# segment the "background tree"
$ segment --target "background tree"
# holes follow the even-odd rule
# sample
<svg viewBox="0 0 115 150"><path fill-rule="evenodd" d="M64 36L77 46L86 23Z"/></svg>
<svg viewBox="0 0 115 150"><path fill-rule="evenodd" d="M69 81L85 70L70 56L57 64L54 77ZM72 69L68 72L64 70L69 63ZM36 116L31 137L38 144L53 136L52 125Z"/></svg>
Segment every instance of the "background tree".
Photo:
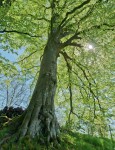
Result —
<svg viewBox="0 0 115 150"><path fill-rule="evenodd" d="M21 78L18 74L18 76L13 77L15 78L7 77L2 77L2 80L0 84L0 98L1 96L0 102L1 106L0 107L2 108L6 106L8 107L12 106L16 107L20 106L21 108L21 106L25 108L26 108L29 101L28 100L30 96L30 92L29 83L27 86L26 78Z"/></svg>
<svg viewBox="0 0 115 150"><path fill-rule="evenodd" d="M49 141L57 141L59 133L59 127L55 113L54 102L54 96L59 97L65 93L67 94L61 102L65 100L70 103L70 109L68 121L70 122L73 114L80 119L83 119L84 113L87 118L88 113L93 112L91 116L89 114L89 118L93 123L99 111L101 115L105 114L102 104L103 102L102 93L99 93L99 88L101 83L100 76L100 70L103 76L104 67L107 66L107 61L113 52L114 32L114 6L114 1L94 0L79 1L73 0L71 1L67 0L55 1L57 0L28 1L20 1L13 3L5 16L1 20L0 28L2 47L7 49L12 52L16 49L23 47L25 48L24 54L22 55L17 63L22 68L28 68L40 65L39 76L29 105L25 114L20 118L18 136L22 137L28 134L33 137L38 136L41 138L44 137ZM84 106L78 115L78 109L81 104L84 104ZM91 46L87 49L87 43L91 43L95 48ZM56 95L57 80L58 76L58 91ZM4 13L3 8L1 8L2 15ZM34 75L39 71L33 71ZM57 68L57 63L58 65L58 71ZM87 114L85 114L86 111L87 109Z"/></svg>

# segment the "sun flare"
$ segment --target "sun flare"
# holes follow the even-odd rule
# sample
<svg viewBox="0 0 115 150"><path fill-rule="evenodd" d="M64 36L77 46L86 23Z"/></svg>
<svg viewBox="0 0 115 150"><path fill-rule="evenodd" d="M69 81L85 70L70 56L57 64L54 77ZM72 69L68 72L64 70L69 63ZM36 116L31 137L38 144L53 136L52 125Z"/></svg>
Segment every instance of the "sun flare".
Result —
<svg viewBox="0 0 115 150"><path fill-rule="evenodd" d="M89 44L88 47L90 50L93 49L93 45Z"/></svg>

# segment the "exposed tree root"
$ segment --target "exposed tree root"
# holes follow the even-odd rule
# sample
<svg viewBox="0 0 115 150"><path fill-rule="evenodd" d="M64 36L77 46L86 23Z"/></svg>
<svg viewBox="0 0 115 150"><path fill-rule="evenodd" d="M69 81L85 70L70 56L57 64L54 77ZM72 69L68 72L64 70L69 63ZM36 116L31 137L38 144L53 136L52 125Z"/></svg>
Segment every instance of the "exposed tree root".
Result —
<svg viewBox="0 0 115 150"><path fill-rule="evenodd" d="M17 142L21 139L28 135L31 138L36 138L37 136L38 142L40 142L42 144L46 144L47 146L51 143L53 143L54 146L58 146L59 142L60 142L59 135L60 134L59 125L57 121L57 119L53 110L51 111L46 110L46 109L41 106L39 106L39 109L36 109L38 114L37 116L34 111L30 111L28 108L29 111L25 111L27 112L23 114L23 115L16 119L12 120L9 125L9 129L10 135L7 135L9 136L3 138L3 139L0 143L0 145L2 145L8 140L12 138L13 138L15 142ZM34 113L34 115L31 114Z"/></svg>
<svg viewBox="0 0 115 150"><path fill-rule="evenodd" d="M54 141L58 143L59 137L59 132L60 134L59 127L56 116L55 116L54 112L49 111L49 112L45 109L43 109L40 105L40 109L37 109L37 111L38 115L37 116L35 112L34 115L35 116L30 115L30 111L28 115L27 113L20 128L19 129L18 134L18 138L21 138L27 135L28 135L33 138L37 136L41 142L45 142L49 143Z"/></svg>

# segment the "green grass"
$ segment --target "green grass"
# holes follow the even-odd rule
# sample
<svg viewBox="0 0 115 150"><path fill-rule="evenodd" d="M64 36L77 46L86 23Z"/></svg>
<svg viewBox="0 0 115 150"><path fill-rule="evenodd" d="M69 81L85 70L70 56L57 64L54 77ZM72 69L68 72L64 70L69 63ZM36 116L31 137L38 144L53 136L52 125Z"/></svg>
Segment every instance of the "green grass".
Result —
<svg viewBox="0 0 115 150"><path fill-rule="evenodd" d="M73 146L73 150L114 150L115 144L115 142L113 142L110 140L106 138L94 137L90 135L80 134L81 133L76 133L69 131L65 134L63 134L63 138L64 137L67 139L65 140L69 140ZM68 145L69 147L69 144Z"/></svg>
<svg viewBox="0 0 115 150"><path fill-rule="evenodd" d="M54 148L52 145L52 143L49 147L48 150L81 150L115 150L115 142L113 142L110 140L106 138L92 137L93 136L77 133L73 133L75 132L65 130L63 129L61 133L61 142L59 147L58 148ZM38 139L36 138L33 140L26 136L26 137L22 139L17 143L14 142L13 139L11 140L8 139L2 146L2 150L47 150L47 149L45 145L41 145L38 143ZM8 130L7 128L2 128L4 129L0 130L0 140L5 136L7 136Z"/></svg>

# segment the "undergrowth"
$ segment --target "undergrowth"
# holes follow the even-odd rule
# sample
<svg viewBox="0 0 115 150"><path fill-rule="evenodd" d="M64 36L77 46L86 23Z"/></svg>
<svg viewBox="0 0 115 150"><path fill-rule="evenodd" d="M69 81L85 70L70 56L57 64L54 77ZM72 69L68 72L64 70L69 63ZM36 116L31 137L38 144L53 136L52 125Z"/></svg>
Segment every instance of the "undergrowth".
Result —
<svg viewBox="0 0 115 150"><path fill-rule="evenodd" d="M90 135L88 135L77 133L70 131L65 130L67 129L63 129L61 133L61 140L60 144L58 148L54 147L52 143L51 142L50 146L46 146L46 144L45 143L39 144L39 143L37 138L33 139L32 139L28 136L27 136L24 138L23 138L17 142L14 142L13 138L11 139L8 138L3 145L2 144L0 150L59 150L57 149L62 150L115 150L115 142L110 140L111 139L96 137L94 137ZM9 136L8 135L8 128L4 128L0 130L0 141L5 137Z"/></svg>

